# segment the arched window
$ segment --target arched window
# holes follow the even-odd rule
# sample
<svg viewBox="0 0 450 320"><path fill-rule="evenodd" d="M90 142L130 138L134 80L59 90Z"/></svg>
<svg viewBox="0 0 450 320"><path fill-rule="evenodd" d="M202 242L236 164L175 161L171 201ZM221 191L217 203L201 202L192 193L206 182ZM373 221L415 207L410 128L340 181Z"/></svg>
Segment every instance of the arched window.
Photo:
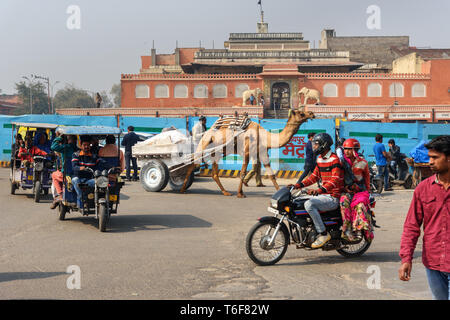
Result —
<svg viewBox="0 0 450 320"><path fill-rule="evenodd" d="M422 83L417 83L412 86L412 97L426 97L426 86Z"/></svg>
<svg viewBox="0 0 450 320"><path fill-rule="evenodd" d="M183 85L179 84L174 87L174 97L177 98L188 98L188 89L186 85Z"/></svg>
<svg viewBox="0 0 450 320"><path fill-rule="evenodd" d="M389 88L390 93L390 97L404 97L404 88L403 84L399 83L392 83Z"/></svg>
<svg viewBox="0 0 450 320"><path fill-rule="evenodd" d="M243 92L249 89L249 86L246 84L238 84L240 85L236 85L235 90L235 97L238 98L242 98L243 94Z"/></svg>
<svg viewBox="0 0 450 320"><path fill-rule="evenodd" d="M349 83L351 84L347 84L345 88L345 93L346 97L359 97L360 95L360 87L358 84L354 83Z"/></svg>
<svg viewBox="0 0 450 320"><path fill-rule="evenodd" d="M148 85L140 84L141 85L136 85L135 90L135 97L138 98L149 98L150 96L150 91Z"/></svg>
<svg viewBox="0 0 450 320"><path fill-rule="evenodd" d="M338 89L336 84L332 83L328 83L323 86L323 96L326 97L338 97Z"/></svg>
<svg viewBox="0 0 450 320"><path fill-rule="evenodd" d="M223 84L215 84L213 88L213 97L216 98L226 98L227 96L227 86Z"/></svg>
<svg viewBox="0 0 450 320"><path fill-rule="evenodd" d="M167 85L163 84L159 84L155 86L155 98L168 98L169 96L169 89Z"/></svg>
<svg viewBox="0 0 450 320"><path fill-rule="evenodd" d="M382 95L382 88L381 84L377 83L370 83L368 86L367 93L368 97L381 97Z"/></svg>
<svg viewBox="0 0 450 320"><path fill-rule="evenodd" d="M208 87L205 85L201 84L194 86L194 98L208 98Z"/></svg>

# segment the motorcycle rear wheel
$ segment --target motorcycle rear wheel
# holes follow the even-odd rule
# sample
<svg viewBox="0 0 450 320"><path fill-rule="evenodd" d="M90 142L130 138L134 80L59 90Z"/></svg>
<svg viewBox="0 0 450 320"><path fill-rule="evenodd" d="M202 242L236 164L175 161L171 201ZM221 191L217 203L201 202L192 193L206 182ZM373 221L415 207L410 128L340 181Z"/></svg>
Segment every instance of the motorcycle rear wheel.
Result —
<svg viewBox="0 0 450 320"><path fill-rule="evenodd" d="M337 250L338 253L345 257L350 257L348 258L354 257L358 257L362 255L367 251L371 244L371 242L367 241L366 237L364 236L363 236L361 241L356 243L354 242L348 243L350 244L345 244L345 247Z"/></svg>
<svg viewBox="0 0 450 320"><path fill-rule="evenodd" d="M252 227L247 236L246 241L246 249L248 255L252 261L261 266L273 265L283 258L287 250L289 243L289 233L285 227L280 228L271 246L268 245L269 240L272 236L278 224L270 221L265 221L263 222L259 222Z"/></svg>

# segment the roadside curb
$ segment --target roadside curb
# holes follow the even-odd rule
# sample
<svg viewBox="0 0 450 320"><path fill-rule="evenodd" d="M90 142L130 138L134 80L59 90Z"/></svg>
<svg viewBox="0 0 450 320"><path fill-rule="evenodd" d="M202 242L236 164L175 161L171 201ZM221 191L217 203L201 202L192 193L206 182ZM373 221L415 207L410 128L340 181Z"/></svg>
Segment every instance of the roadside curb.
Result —
<svg viewBox="0 0 450 320"><path fill-rule="evenodd" d="M10 167L10 161L0 161L0 167L4 167L5 168Z"/></svg>

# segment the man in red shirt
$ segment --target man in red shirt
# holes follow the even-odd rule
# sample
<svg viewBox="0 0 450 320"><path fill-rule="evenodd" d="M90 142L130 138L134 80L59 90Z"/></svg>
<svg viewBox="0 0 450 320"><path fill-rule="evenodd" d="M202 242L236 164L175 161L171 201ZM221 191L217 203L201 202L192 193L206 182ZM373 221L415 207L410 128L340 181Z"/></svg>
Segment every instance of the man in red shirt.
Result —
<svg viewBox="0 0 450 320"><path fill-rule="evenodd" d="M399 278L403 281L409 281L411 276L413 254L420 234L420 230L422 223L424 233L423 238L422 261L426 268L429 287L435 300L450 300L450 278L450 135L437 137L424 146L428 149L430 168L435 174L421 182L415 189L412 201L407 215L401 240L400 255L402 262L399 272Z"/></svg>
<svg viewBox="0 0 450 320"><path fill-rule="evenodd" d="M331 235L327 232L319 211L330 211L339 207L339 199L344 186L344 172L340 161L337 155L330 150L333 143L331 136L326 133L320 133L315 135L312 141L312 145L315 155L319 154L316 167L311 175L300 182L300 181L294 185L295 189L306 187L321 181L321 185L318 189L308 190L308 194L316 196L305 202L305 209L311 217L315 226L318 236L311 247L315 249L323 246L331 239Z"/></svg>

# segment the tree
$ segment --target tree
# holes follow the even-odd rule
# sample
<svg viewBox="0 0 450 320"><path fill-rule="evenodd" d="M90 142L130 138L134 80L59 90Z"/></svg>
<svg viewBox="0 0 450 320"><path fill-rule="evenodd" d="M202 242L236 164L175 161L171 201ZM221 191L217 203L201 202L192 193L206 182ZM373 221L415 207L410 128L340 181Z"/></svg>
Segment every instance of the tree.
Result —
<svg viewBox="0 0 450 320"><path fill-rule="evenodd" d="M120 83L118 84L114 84L111 89L110 92L113 97L114 106L118 108L121 106L121 85Z"/></svg>
<svg viewBox="0 0 450 320"><path fill-rule="evenodd" d="M108 94L105 90L104 90L100 92L100 95L102 98L101 108L113 108L114 106L113 101L112 103L111 99Z"/></svg>
<svg viewBox="0 0 450 320"><path fill-rule="evenodd" d="M96 108L95 102L93 97L88 94L85 90L75 88L73 85L67 85L65 88L61 89L56 93L53 101L55 109L76 108Z"/></svg>
<svg viewBox="0 0 450 320"><path fill-rule="evenodd" d="M48 87L39 81L31 83L31 98L30 95L30 85L23 81L15 84L17 93L19 97L23 102L23 107L20 107L15 110L15 114L27 114L29 113L38 114L49 113L48 97L46 88ZM30 102L30 98L32 102L32 107L31 109Z"/></svg>

